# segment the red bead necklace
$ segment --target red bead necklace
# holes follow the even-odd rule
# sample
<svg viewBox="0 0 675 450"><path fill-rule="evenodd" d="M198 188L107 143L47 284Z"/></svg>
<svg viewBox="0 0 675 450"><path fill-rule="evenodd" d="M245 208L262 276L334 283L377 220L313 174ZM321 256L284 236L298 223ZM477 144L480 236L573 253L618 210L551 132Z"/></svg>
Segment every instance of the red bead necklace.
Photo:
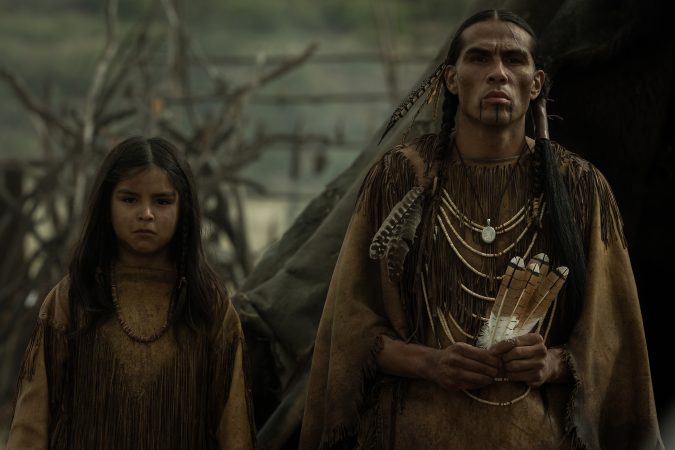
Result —
<svg viewBox="0 0 675 450"><path fill-rule="evenodd" d="M118 299L115 277L114 265L111 265L110 273L111 275L111 289L112 301L116 311L117 321L126 335L135 342L147 344L157 340L166 332L170 325L173 311L173 301L169 308L166 320L158 330L149 336L142 336L133 331L128 323L124 319Z"/></svg>

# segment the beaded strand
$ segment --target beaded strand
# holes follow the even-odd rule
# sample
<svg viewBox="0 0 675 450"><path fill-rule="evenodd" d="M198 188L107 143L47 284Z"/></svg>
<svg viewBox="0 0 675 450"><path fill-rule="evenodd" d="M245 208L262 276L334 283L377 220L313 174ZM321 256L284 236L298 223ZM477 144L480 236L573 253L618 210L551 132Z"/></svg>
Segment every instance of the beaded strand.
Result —
<svg viewBox="0 0 675 450"><path fill-rule="evenodd" d="M166 332L170 325L173 314L173 300L170 304L166 320L158 330L149 336L142 336L133 331L130 326L123 317L117 294L117 288L115 278L115 273L113 265L111 265L111 291L112 301L116 311L116 318L121 328L129 338L138 343L148 344L157 341Z"/></svg>

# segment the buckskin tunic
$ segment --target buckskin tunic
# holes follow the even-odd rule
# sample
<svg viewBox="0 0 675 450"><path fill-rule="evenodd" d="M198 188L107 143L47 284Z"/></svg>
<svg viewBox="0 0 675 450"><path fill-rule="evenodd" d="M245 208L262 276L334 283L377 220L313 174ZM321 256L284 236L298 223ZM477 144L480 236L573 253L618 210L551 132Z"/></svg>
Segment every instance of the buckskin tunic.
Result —
<svg viewBox="0 0 675 450"><path fill-rule="evenodd" d="M382 346L382 335L442 349L455 341L474 342L483 317L489 313L490 302L468 293L466 289L485 297L494 296L507 263L516 254L527 260L541 251L550 256L552 269L560 265L553 248L544 198L535 213L526 213L520 223L488 245L451 213L450 201L471 220L485 224L475 195L498 207L499 215L493 227L517 216L522 207L531 212L533 155L527 150L519 159L499 162L461 161L453 154L437 168L447 174L444 185L437 185L423 167L430 163L434 136L425 136L414 146L394 148L373 166L365 180L334 271L316 339L301 436L301 449L333 448L432 449L556 449L561 448L618 449L661 448L640 309L618 209L606 180L592 165L553 142L552 149L566 183L575 217L584 241L587 270L581 317L566 338L559 306L565 299L564 291L545 323L547 347L561 347L574 381L568 384L550 384L528 390L523 383L500 382L472 392L448 391L429 381L388 376L377 371L376 356ZM390 281L384 262L369 259L369 247L375 232L397 202L414 186L424 186L426 194L421 223L406 259L400 282ZM496 258L486 258L469 251L461 240L487 254L508 250ZM507 407L480 402L507 402L523 397ZM471 176L478 192L473 192L466 178Z"/></svg>
<svg viewBox="0 0 675 450"><path fill-rule="evenodd" d="M67 276L48 295L41 308L37 327L27 351L20 378L17 400L6 450L51 449L67 450L250 449L254 447L254 430L250 403L244 376L243 336L238 317L228 299L211 332L202 337L190 332L183 324L175 323L157 340L148 344L135 342L127 336L114 315L92 330L68 339L68 280ZM124 319L136 334L149 335L161 328L167 317L175 275L172 271L124 267L118 264L116 268L117 296Z"/></svg>

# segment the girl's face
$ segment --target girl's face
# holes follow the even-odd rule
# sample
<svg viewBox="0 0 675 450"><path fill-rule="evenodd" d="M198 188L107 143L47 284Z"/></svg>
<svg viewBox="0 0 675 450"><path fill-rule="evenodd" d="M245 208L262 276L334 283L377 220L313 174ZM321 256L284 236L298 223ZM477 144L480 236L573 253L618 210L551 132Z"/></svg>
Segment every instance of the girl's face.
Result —
<svg viewBox="0 0 675 450"><path fill-rule="evenodd" d="M123 179L113 188L111 200L111 217L113 229L118 241L118 256L121 263L129 266L163 268L171 268L169 247L176 229L178 220L180 198L166 171L154 165L151 165L130 177Z"/></svg>

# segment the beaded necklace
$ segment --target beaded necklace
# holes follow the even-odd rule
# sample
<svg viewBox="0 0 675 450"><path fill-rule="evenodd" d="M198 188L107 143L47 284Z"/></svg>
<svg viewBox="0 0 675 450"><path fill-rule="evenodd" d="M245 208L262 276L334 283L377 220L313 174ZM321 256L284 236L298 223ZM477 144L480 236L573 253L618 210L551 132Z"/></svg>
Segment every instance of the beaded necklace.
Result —
<svg viewBox="0 0 675 450"><path fill-rule="evenodd" d="M460 150L457 146L456 141L452 141L463 168L466 178L473 193L481 213L486 220L486 225L481 228L481 238L486 245L494 242L497 233L495 228L491 224L491 219L484 213L478 194L477 190L474 185L473 181L469 175L467 167ZM492 208L490 212L494 212L499 206L513 178L522 156L529 147L528 147L526 140L523 145L506 184L503 189L501 194L498 198L497 208Z"/></svg>
<svg viewBox="0 0 675 450"><path fill-rule="evenodd" d="M167 330L171 324L173 313L173 299L169 307L166 320L159 329L149 336L142 336L133 331L130 326L123 317L117 294L117 288L115 278L114 264L111 264L110 275L111 273L111 291L112 301L115 308L117 321L124 332L129 338L138 343L148 344L157 341Z"/></svg>

